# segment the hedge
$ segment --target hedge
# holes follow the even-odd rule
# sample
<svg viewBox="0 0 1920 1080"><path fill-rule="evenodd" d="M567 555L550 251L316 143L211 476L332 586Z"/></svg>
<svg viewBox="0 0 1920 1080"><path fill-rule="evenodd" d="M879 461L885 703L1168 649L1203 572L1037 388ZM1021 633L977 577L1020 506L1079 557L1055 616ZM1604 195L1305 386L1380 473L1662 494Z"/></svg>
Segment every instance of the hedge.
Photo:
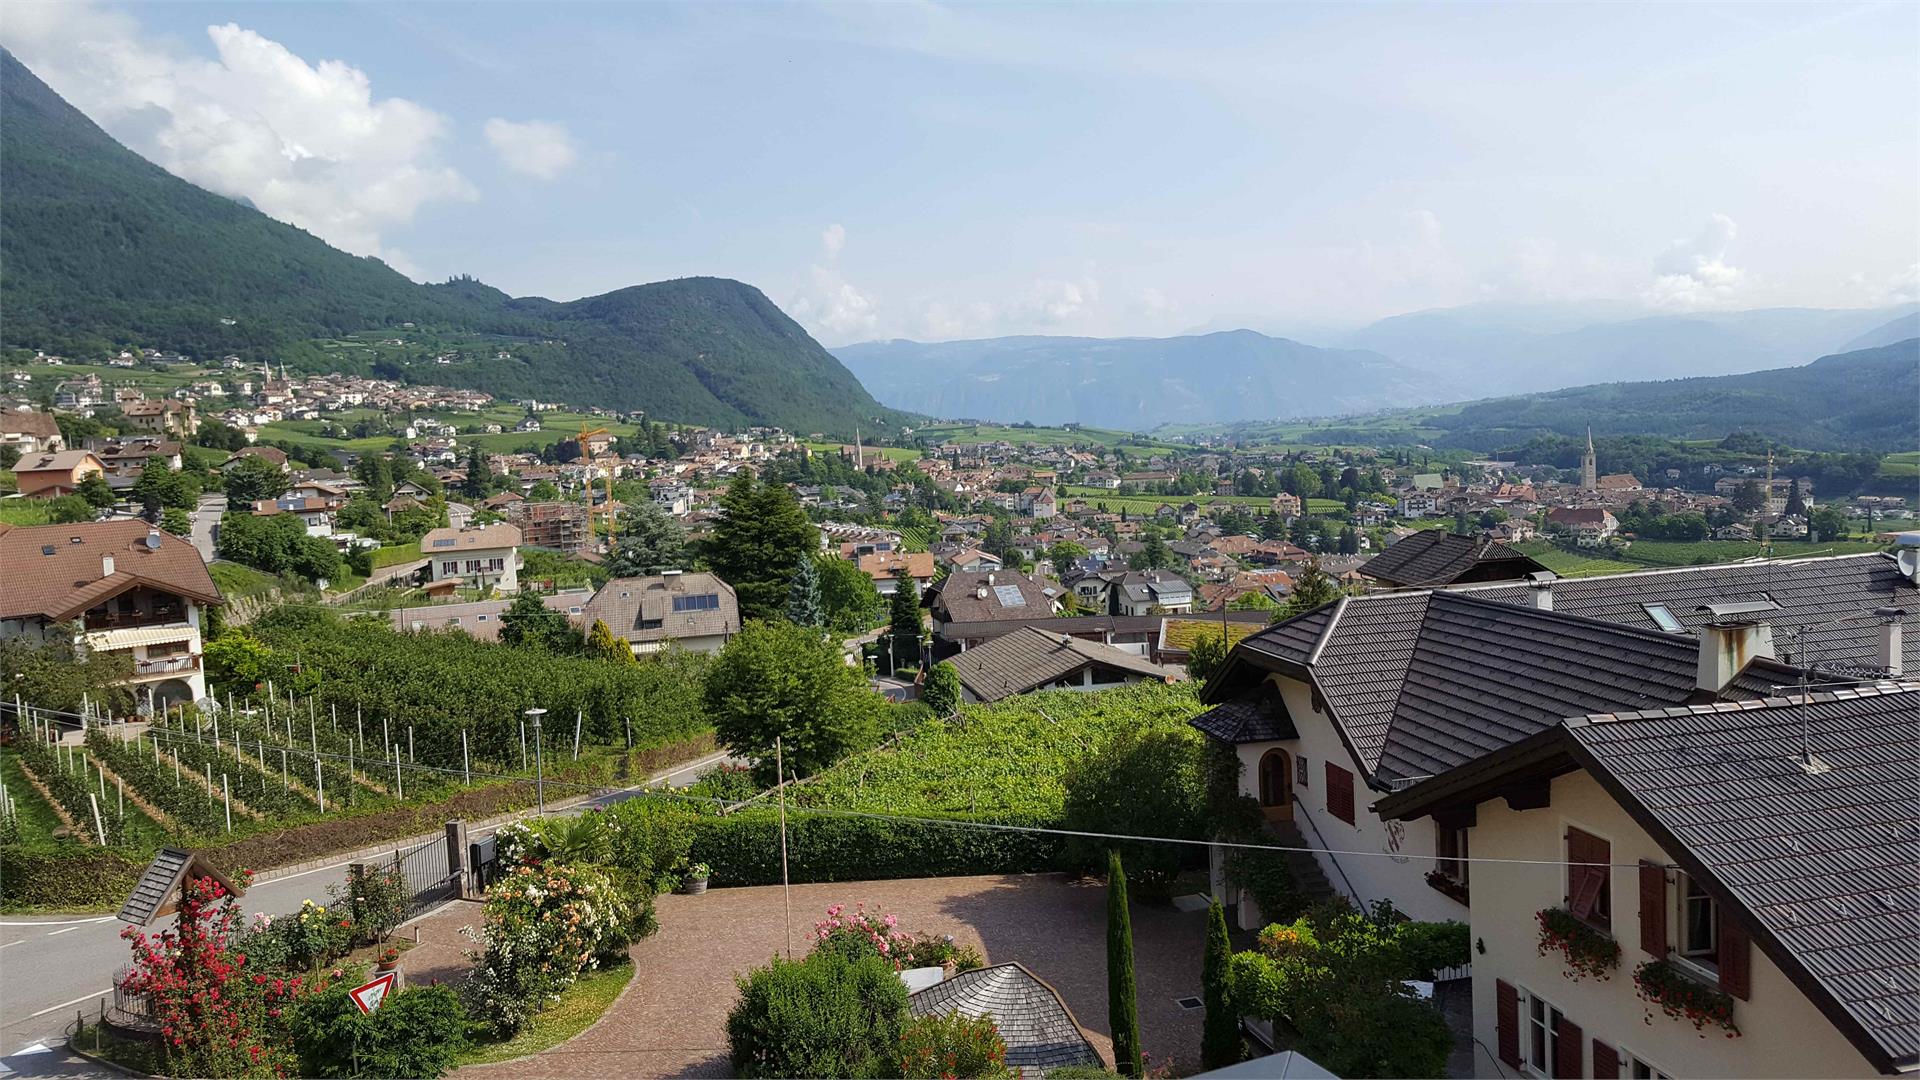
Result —
<svg viewBox="0 0 1920 1080"><path fill-rule="evenodd" d="M1062 868L1062 840L1055 836L854 817L792 810L787 814L789 879L802 883L1051 871ZM767 885L781 882L779 812L755 809L723 817L698 816L690 861L709 865L714 886ZM967 820L996 824L1047 826L1055 823L1014 817L981 815Z"/></svg>
<svg viewBox="0 0 1920 1080"><path fill-rule="evenodd" d="M67 844L57 848L0 847L0 903L10 908L44 908L117 907L126 901L147 863L118 850Z"/></svg>

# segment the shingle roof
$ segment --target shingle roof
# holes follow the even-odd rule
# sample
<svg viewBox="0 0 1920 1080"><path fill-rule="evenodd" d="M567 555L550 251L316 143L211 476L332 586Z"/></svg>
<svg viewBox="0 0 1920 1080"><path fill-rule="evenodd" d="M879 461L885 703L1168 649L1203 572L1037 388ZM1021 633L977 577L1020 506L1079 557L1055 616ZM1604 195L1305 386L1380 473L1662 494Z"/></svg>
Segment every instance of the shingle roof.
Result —
<svg viewBox="0 0 1920 1080"><path fill-rule="evenodd" d="M949 658L965 687L984 702L1043 687L1093 664L1136 674L1148 678L1167 679L1173 672L1116 647L1030 627L965 650Z"/></svg>
<svg viewBox="0 0 1920 1080"><path fill-rule="evenodd" d="M1731 897L1779 947L1790 975L1795 966L1838 1005L1887 1061L1911 1065L1920 1060L1920 830L1912 821L1920 797L1920 686L1885 686L1812 695L1805 702L1771 699L1762 707L1667 710L1569 720L1567 734L1585 750L1584 762L1676 857L1684 853ZM1810 774L1802 765L1803 747L1828 768Z"/></svg>
<svg viewBox="0 0 1920 1080"><path fill-rule="evenodd" d="M1275 708L1276 702L1253 699L1236 699L1221 704L1191 719L1189 723L1205 734L1230 743L1263 742L1299 738L1298 731L1283 707Z"/></svg>
<svg viewBox="0 0 1920 1080"><path fill-rule="evenodd" d="M197 550L187 540L154 530L138 519L28 527L0 527L0 607L0 617L71 618L93 605L140 584L175 592L204 603L220 603L220 593ZM114 558L114 574L103 575L103 556ZM158 537L155 547L148 547L148 536Z"/></svg>
<svg viewBox="0 0 1920 1080"><path fill-rule="evenodd" d="M1017 962L966 971L910 995L909 1008L915 1016L943 1016L956 1011L968 1016L991 1016L1007 1049L1006 1064L1021 1070L1024 1075L1036 1076L1047 1070L1073 1065L1100 1066L1104 1064L1080 1025L1054 989Z"/></svg>
<svg viewBox="0 0 1920 1080"><path fill-rule="evenodd" d="M0 411L0 434L12 434L47 439L61 435L56 420L51 414L37 411L21 411L6 409Z"/></svg>
<svg viewBox="0 0 1920 1080"><path fill-rule="evenodd" d="M1256 672L1305 668L1361 765L1378 781L1406 780L1445 772L1550 726L1566 716L1610 710L1682 705L1697 697L1697 643L1693 637L1646 630L1554 611L1501 603L1459 590L1353 596L1245 639L1229 658ZM1759 697L1798 673L1773 661L1757 660L1723 692L1732 697ZM1231 673L1208 688L1211 701L1245 695L1250 679Z"/></svg>
<svg viewBox="0 0 1920 1080"><path fill-rule="evenodd" d="M1504 544L1484 537L1459 535L1436 530L1426 530L1400 540L1359 567L1361 574L1392 585L1421 588L1447 585L1471 576L1483 580L1491 578L1514 579L1545 568L1524 553Z"/></svg>
<svg viewBox="0 0 1920 1080"><path fill-rule="evenodd" d="M1892 556L1882 553L1669 569L1554 581L1552 586L1554 609L1644 628L1658 628L1644 606L1661 603L1690 630L1697 630L1709 617L1696 608L1714 602L1771 598L1780 608L1766 617L1775 630L1776 651L1796 661L1871 664L1876 656L1877 627L1868 615L1874 607L1893 606L1906 610L1909 621L1920 616L1920 588L1901 575ZM1525 585L1463 586L1460 591L1508 604L1530 604L1533 598ZM1903 637L1904 670L1920 671L1920 632L1909 632ZM1788 653L1793 644L1784 630L1805 627L1798 652Z"/></svg>
<svg viewBox="0 0 1920 1080"><path fill-rule="evenodd" d="M589 628L594 620L604 621L614 635L635 643L738 633L741 625L737 597L733 588L715 575L701 571L676 574L610 579L584 606L580 620ZM710 595L716 595L718 607L673 611L673 598ZM658 626L644 625L658 621Z"/></svg>
<svg viewBox="0 0 1920 1080"><path fill-rule="evenodd" d="M1016 569L992 571L954 571L937 588L935 606L944 609L949 620L962 623L1013 618L1024 616L1045 617L1053 615L1053 605L1061 593L1056 589L1050 591ZM976 594L982 589L985 593L984 598Z"/></svg>

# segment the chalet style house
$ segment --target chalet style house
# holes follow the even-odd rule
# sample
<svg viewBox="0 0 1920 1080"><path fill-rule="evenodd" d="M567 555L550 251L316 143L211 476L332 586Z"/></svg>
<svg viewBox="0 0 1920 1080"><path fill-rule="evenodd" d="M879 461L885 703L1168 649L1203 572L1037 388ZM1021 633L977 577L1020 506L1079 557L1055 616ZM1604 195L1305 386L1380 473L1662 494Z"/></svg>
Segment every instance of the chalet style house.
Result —
<svg viewBox="0 0 1920 1080"><path fill-rule="evenodd" d="M519 590L518 572L521 560L517 549L523 540L521 530L512 524L497 523L473 528L437 528L423 535L418 546L427 560L428 591L461 587L496 590L506 595Z"/></svg>
<svg viewBox="0 0 1920 1080"><path fill-rule="evenodd" d="M135 664L129 680L141 708L201 700L206 694L202 657L202 613L223 600L196 548L186 540L156 531L137 519L104 522L26 527L0 527L0 639L22 637L41 641L72 626L82 649L127 654Z"/></svg>
<svg viewBox="0 0 1920 1080"><path fill-rule="evenodd" d="M578 622L585 631L596 621L605 622L614 636L626 639L636 654L654 653L670 642L694 652L717 652L742 629L736 590L713 573L670 570L654 576L611 579L596 592L579 613Z"/></svg>

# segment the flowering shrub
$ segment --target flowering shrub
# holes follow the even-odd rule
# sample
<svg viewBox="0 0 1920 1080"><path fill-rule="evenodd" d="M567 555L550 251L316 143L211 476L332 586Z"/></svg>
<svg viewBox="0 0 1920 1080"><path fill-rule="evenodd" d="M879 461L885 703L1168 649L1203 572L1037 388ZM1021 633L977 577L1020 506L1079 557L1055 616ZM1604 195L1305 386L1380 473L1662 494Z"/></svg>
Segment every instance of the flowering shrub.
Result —
<svg viewBox="0 0 1920 1080"><path fill-rule="evenodd" d="M353 923L355 944L375 944L382 940L406 918L410 899L409 892L397 868L389 865L368 868L352 874L344 885L336 884L329 887L329 896L335 907L347 912Z"/></svg>
<svg viewBox="0 0 1920 1080"><path fill-rule="evenodd" d="M898 1075L906 1080L960 1080L964 1078L1009 1078L1014 1075L1006 1063L1006 1047L991 1016L971 1017L954 1012L946 1015L918 1017L910 1021L901 1033L897 1059Z"/></svg>
<svg viewBox="0 0 1920 1080"><path fill-rule="evenodd" d="M1593 977L1606 981L1610 979L1610 971L1618 966L1622 948L1612 937L1580 920L1564 909L1551 907L1535 913L1540 930L1537 952L1543 956L1557 949L1562 955L1569 969L1563 975L1573 979Z"/></svg>
<svg viewBox="0 0 1920 1080"><path fill-rule="evenodd" d="M826 909L826 918L815 923L815 952L832 951L854 960L869 955L878 955L888 960L897 970L944 965L950 959L958 970L971 970L984 965L978 950L968 946L958 946L951 935L938 937L928 934L913 935L899 928L897 915L867 913L862 902L849 913L843 904L833 904Z"/></svg>
<svg viewBox="0 0 1920 1080"><path fill-rule="evenodd" d="M1645 962L1637 967L1633 976L1638 993L1645 1000L1659 1007L1667 1017L1689 1020L1704 1039L1709 1023L1723 1028L1728 1039L1742 1034L1733 1020L1734 1005L1732 996L1684 974L1673 965L1663 960ZM1652 1024L1652 1014L1648 1011L1645 1022Z"/></svg>
<svg viewBox="0 0 1920 1080"><path fill-rule="evenodd" d="M494 885L483 910L483 927L478 933L467 927L467 936L482 943L482 949L470 955L477 964L466 985L468 1013L481 1018L500 1036L512 1035L546 1000L572 983L582 973L618 957L629 941L626 910L606 874L596 868L521 864Z"/></svg>
<svg viewBox="0 0 1920 1080"><path fill-rule="evenodd" d="M311 987L309 981L252 972L247 956L234 948L241 931L239 911L227 889L209 877L187 881L174 928L152 936L130 926L121 935L134 945L134 965L122 984L126 991L147 997L157 1020L169 1072L182 1076L225 1077L282 1075L291 1062L282 1011Z"/></svg>
<svg viewBox="0 0 1920 1080"><path fill-rule="evenodd" d="M270 929L285 941L285 963L290 968L315 971L346 953L351 947L354 937L353 922L349 914L317 904L308 898L297 912L271 920Z"/></svg>

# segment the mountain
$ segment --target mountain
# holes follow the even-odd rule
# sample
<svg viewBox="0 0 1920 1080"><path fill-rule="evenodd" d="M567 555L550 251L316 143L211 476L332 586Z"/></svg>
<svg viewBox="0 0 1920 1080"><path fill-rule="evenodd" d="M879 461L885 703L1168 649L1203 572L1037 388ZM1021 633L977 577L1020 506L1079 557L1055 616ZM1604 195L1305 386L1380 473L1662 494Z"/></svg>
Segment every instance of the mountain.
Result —
<svg viewBox="0 0 1920 1080"><path fill-rule="evenodd" d="M1318 348L1244 329L1189 337L1111 339L1029 336L932 343L897 340L856 344L834 352L888 406L931 415L1142 430L1164 423L1209 423L1261 418L1342 415L1445 399L1451 388L1375 352Z"/></svg>
<svg viewBox="0 0 1920 1080"><path fill-rule="evenodd" d="M0 187L5 199L0 219L0 345L84 353L122 344L180 350L191 355L274 359L303 340L413 324L440 332L488 334L536 343L531 358L434 367L421 380L470 386L499 395L644 410L661 419L717 425L771 424L802 432L884 428L895 421L839 362L753 286L722 278L692 278L642 285L566 303L536 298L515 299L471 279L420 286L375 259L351 256L307 233L174 177L113 140L4 50L0 52Z"/></svg>
<svg viewBox="0 0 1920 1080"><path fill-rule="evenodd" d="M1444 380L1469 383L1480 392L1529 392L1620 379L1655 379L1728 374L1761 370L1804 361L1805 357L1892 342L1855 340L1893 319L1920 311L1920 304L1876 309L1779 309L1663 315L1635 314L1627 304L1480 305L1412 313L1381 320L1338 340L1339 345L1378 351Z"/></svg>
<svg viewBox="0 0 1920 1080"><path fill-rule="evenodd" d="M1541 434L1581 435L1590 423L1596 435L1646 435L1682 439L1717 439L1737 431L1764 435L1796 447L1815 450L1909 451L1920 445L1920 337L1888 345L1827 356L1801 366L1732 375L1651 382L1610 383L1469 403L1455 413L1421 414L1416 423L1445 431L1437 443L1488 451L1511 446Z"/></svg>
<svg viewBox="0 0 1920 1080"><path fill-rule="evenodd" d="M1920 336L1920 312L1912 312L1894 319L1848 342L1841 351L1850 351L1873 348Z"/></svg>

